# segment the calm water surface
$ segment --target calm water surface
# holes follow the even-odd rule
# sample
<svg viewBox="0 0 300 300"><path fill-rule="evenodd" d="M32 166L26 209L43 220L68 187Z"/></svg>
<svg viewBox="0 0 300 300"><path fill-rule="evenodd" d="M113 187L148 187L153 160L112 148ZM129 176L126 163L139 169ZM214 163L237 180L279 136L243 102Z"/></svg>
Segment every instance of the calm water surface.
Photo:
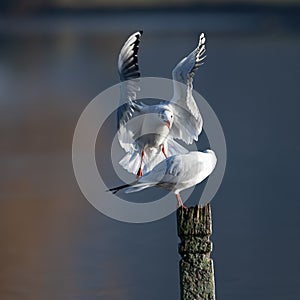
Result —
<svg viewBox="0 0 300 300"><path fill-rule="evenodd" d="M20 299L111 299L115 300L160 299L179 299L179 287L176 223L175 214L154 223L137 225L121 223L110 219L95 210L83 197L74 178L71 161L71 145L74 128L82 110L102 90L118 82L116 60L121 44L134 29L145 29L140 54L140 60L143 75L168 77L176 62L195 46L198 33L205 30L208 37L208 55L206 63L196 76L194 86L209 102L222 122L228 145L228 166L222 186L212 203L214 226L213 235L217 298L226 300L279 299L295 300L300 298L299 272L300 260L299 177L296 165L299 161L299 116L300 40L295 31L284 28L270 17L261 24L255 15L243 18L233 15L219 17L202 14L160 20L161 16L116 17L100 19L95 22L78 19L70 21L60 20L40 20L16 22L1 23L0 74L1 135L0 160L0 298L5 300ZM196 204L197 199L190 199L188 205Z"/></svg>

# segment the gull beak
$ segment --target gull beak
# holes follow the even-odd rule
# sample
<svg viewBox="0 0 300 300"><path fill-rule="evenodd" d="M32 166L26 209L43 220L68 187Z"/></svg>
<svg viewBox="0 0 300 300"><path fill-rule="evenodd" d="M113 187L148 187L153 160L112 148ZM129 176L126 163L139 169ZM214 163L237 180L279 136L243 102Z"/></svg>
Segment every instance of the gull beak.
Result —
<svg viewBox="0 0 300 300"><path fill-rule="evenodd" d="M171 123L169 121L165 121L165 125L170 129L171 127Z"/></svg>

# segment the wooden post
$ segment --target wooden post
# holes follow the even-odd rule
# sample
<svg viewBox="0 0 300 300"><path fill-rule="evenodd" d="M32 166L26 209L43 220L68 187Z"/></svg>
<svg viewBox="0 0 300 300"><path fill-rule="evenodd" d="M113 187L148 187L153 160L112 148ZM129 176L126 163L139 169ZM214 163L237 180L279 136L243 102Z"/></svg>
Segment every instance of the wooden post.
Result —
<svg viewBox="0 0 300 300"><path fill-rule="evenodd" d="M212 243L210 240L210 236L212 233L212 224L211 209L209 203L204 207L199 207L199 206L187 208L178 208L177 213L177 219L178 235L182 241L179 245L179 253L182 258L180 261L180 280L181 300L215 300L215 292L213 260L209 257L212 250Z"/></svg>

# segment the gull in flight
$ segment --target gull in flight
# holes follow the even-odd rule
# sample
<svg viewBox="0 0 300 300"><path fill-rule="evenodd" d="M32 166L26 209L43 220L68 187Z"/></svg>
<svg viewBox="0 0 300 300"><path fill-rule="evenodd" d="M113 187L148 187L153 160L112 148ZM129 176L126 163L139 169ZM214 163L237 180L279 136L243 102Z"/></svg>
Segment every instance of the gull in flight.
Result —
<svg viewBox="0 0 300 300"><path fill-rule="evenodd" d="M150 187L159 187L173 192L176 196L179 206L184 207L179 193L184 190L193 186L201 182L211 174L215 167L217 160L215 153L211 150L208 149L203 152L193 151L186 154L180 154L169 157L158 164L150 171L139 178L133 184L126 184L118 187L112 188L109 191L116 193L120 190L125 188L125 193L137 192Z"/></svg>
<svg viewBox="0 0 300 300"><path fill-rule="evenodd" d="M169 101L164 101L158 104L149 105L136 101L136 96L139 89L138 83L140 75L138 63L138 52L142 31L138 31L130 36L121 49L118 60L118 69L121 82L121 103L125 103L118 108L118 139L121 146L127 154L120 160L120 165L130 172L136 174L139 178L144 173L148 172L156 165L165 158L177 154L183 154L188 152L185 148L173 139L178 139L183 141L188 144L198 140L198 137L202 130L203 121L200 113L192 94L193 86L193 77L195 72L203 62L205 55L205 37L203 33L200 35L198 45L195 50L177 64L172 73L174 86L173 98Z"/></svg>

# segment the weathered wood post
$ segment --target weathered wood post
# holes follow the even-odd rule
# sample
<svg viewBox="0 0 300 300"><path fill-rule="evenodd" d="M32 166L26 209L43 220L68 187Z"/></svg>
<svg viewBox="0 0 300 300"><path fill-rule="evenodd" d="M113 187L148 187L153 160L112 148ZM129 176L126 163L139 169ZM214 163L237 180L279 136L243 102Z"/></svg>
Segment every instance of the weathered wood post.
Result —
<svg viewBox="0 0 300 300"><path fill-rule="evenodd" d="M180 280L181 300L215 300L215 292L213 260L209 257L212 250L212 243L210 240L210 236L212 233L212 224L211 209L209 203L204 207L199 207L199 206L187 208L178 208L177 213L177 219L178 235L182 241L179 245L179 253L182 258L180 261Z"/></svg>

